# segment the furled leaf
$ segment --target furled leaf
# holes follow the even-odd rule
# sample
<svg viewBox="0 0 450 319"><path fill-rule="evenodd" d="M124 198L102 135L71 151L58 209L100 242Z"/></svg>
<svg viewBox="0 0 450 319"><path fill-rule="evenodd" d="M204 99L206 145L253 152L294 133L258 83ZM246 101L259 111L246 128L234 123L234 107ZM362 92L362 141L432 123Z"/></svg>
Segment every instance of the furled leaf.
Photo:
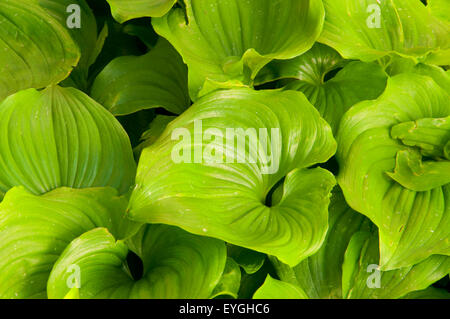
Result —
<svg viewBox="0 0 450 319"><path fill-rule="evenodd" d="M268 275L264 283L255 293L252 299L309 299L305 292L301 290L301 288L292 284L275 279Z"/></svg>
<svg viewBox="0 0 450 319"><path fill-rule="evenodd" d="M66 78L77 64L80 58L80 52L78 46L71 37L67 28L63 26L33 0L2 0L0 4L0 101L9 95L24 89L33 88L42 88L59 82Z"/></svg>
<svg viewBox="0 0 450 319"><path fill-rule="evenodd" d="M369 217L380 229L381 266L383 270L411 266L434 254L450 255L450 185L446 179L448 162L444 155L449 131L441 123L445 124L450 113L449 94L429 77L412 74L399 74L389 79L387 89L379 99L360 103L349 110L342 120L338 137L339 146L337 156L340 166L338 181L350 206ZM434 169L444 169L440 174Z"/></svg>
<svg viewBox="0 0 450 319"><path fill-rule="evenodd" d="M93 84L91 91L91 96L115 115L125 115L145 109L161 107L175 114L180 114L190 105L190 101L187 84L187 69L179 55L166 40L160 39L157 45L148 53L142 56L130 56L118 57L108 64L105 68L97 77Z"/></svg>
<svg viewBox="0 0 450 319"><path fill-rule="evenodd" d="M326 239L319 251L315 254L309 257L293 268L286 265L273 258L271 260L277 271L278 276L284 281L298 286L306 293L309 298L318 299L331 299L342 298L342 266L345 251L350 240L354 233L362 229L369 230L371 226L367 218L357 213L348 207L342 194L340 191L333 191L329 211L329 228Z"/></svg>
<svg viewBox="0 0 450 319"><path fill-rule="evenodd" d="M64 88L52 86L42 91L31 89L25 90L10 96L0 104L0 198L10 187L22 185L35 194L40 194L62 186L78 188L111 186L117 188L121 194L128 191L134 180L135 164L129 139L125 132L113 115L82 92L72 88Z"/></svg>
<svg viewBox="0 0 450 319"><path fill-rule="evenodd" d="M136 232L139 225L125 219L127 200L117 196L117 191L111 188L96 188L79 190L66 188L60 188L40 196L31 194L22 187L16 187L9 191L0 205L0 298L45 298L47 280L54 263L65 248L72 240L87 231L100 226L106 227L118 238L124 239Z"/></svg>
<svg viewBox="0 0 450 319"><path fill-rule="evenodd" d="M199 94L205 94L214 88L251 84L259 70L266 64L274 59L288 59L296 57L311 48L321 32L324 19L323 5L321 1L302 0L250 0L246 1L236 0L184 0L185 8L175 8L162 18L153 19L152 23L155 29L159 34L168 39L181 55L189 68L189 87L191 98L195 101Z"/></svg>
<svg viewBox="0 0 450 319"><path fill-rule="evenodd" d="M81 299L92 298L132 298L179 299L188 298L193 299L210 297L224 270L226 259L226 251L224 243L214 239L196 236L179 229L164 225L147 225L139 233L129 240L128 244L133 251L142 259L144 267L143 276L140 280L134 280L126 269L126 257L129 249L124 241L117 240L104 228L97 228L82 235L73 241L65 250L52 270L48 283L48 292L49 298L63 298L69 290L66 283L69 279L70 273L66 271L73 265L79 267L80 272L79 293Z"/></svg>
<svg viewBox="0 0 450 319"><path fill-rule="evenodd" d="M145 17L160 17L167 13L178 0L107 0L107 1L111 7L111 11L114 18L120 23L122 23L131 19Z"/></svg>
<svg viewBox="0 0 450 319"><path fill-rule="evenodd" d="M106 26L98 36L97 25L95 17L85 0L36 0L52 17L59 22L62 27L66 28L79 47L81 53L81 57L77 66L71 74L70 78L79 89L86 91L88 86L88 72L89 68L95 61L100 52L108 32Z"/></svg>
<svg viewBox="0 0 450 319"><path fill-rule="evenodd" d="M233 259L228 257L226 262L225 269L220 280L218 284L214 289L211 298L216 298L231 297L237 299L238 297L238 293L240 286L241 275L241 271L239 266Z"/></svg>
<svg viewBox="0 0 450 319"><path fill-rule="evenodd" d="M296 79L287 84L283 89L296 90L304 93L309 100L318 110L336 132L342 116L350 107L358 102L377 98L386 88L387 76L379 65L374 63L350 62L342 59L336 51L319 43L306 53L291 60L271 62L260 74L262 81L286 78ZM325 76L336 69L343 67L333 78L327 80Z"/></svg>
<svg viewBox="0 0 450 319"><path fill-rule="evenodd" d="M130 202L129 212L132 219L153 223L164 223L177 226L196 234L215 237L236 245L276 256L292 266L317 250L323 241L327 227L327 209L329 201L329 194L335 183L331 173L321 168L306 169L314 164L327 161L333 154L336 146L329 126L301 93L292 91L255 91L248 89L236 89L216 92L201 99L180 116L169 124L158 140L143 151L141 155L135 187ZM279 186L278 196L272 196L268 193Z"/></svg>
<svg viewBox="0 0 450 319"><path fill-rule="evenodd" d="M450 22L438 18L432 14L420 0L394 0L388 1L366 0L324 0L326 15L324 29L319 41L336 49L346 59L360 59L364 61L373 61L393 54L413 58L417 61L426 59L429 54L450 49ZM438 64L450 64L450 58L446 53L433 61Z"/></svg>

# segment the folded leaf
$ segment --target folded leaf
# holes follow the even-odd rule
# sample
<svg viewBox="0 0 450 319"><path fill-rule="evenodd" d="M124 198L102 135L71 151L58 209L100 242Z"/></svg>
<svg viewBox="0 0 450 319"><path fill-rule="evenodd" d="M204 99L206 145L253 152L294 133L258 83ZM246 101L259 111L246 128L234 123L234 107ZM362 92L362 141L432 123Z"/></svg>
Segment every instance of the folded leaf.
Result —
<svg viewBox="0 0 450 319"><path fill-rule="evenodd" d="M189 68L189 87L191 98L195 101L199 95L222 85L227 85L251 84L257 73L264 65L274 59L288 59L298 56L311 48L321 32L324 18L323 6L321 1L302 0L286 0L282 1L262 0L251 0L247 1L235 0L184 0L185 8L175 8L163 17L151 20L156 32L170 41L181 55ZM210 89L205 90L204 85Z"/></svg>
<svg viewBox="0 0 450 319"><path fill-rule="evenodd" d="M128 200L117 196L117 191L111 188L74 189L60 188L46 194L39 196L31 194L22 187L16 187L9 191L0 205L0 298L45 298L47 281L53 265L68 244L75 238L87 231L100 226L106 227L118 238L127 238L138 230L139 225L124 218Z"/></svg>
<svg viewBox="0 0 450 319"><path fill-rule="evenodd" d="M126 56L117 58L107 65L103 71L99 74L93 84L91 91L91 96L115 115L125 115L145 109L161 107L175 114L181 114L190 104L187 83L187 69L179 55L166 40L160 39L156 46L148 53L142 56Z"/></svg>
<svg viewBox="0 0 450 319"><path fill-rule="evenodd" d="M289 78L295 79L284 86L284 89L300 91L304 94L336 132L342 116L350 107L358 102L377 98L386 88L387 76L379 65L374 63L350 62L342 59L338 53L329 47L318 43L306 53L292 60L280 61L274 61L267 65L260 73L261 81L266 81L270 79ZM344 67L330 81L325 79L330 72L338 69L340 67Z"/></svg>
<svg viewBox="0 0 450 319"><path fill-rule="evenodd" d="M429 77L413 74L400 74L389 79L387 89L378 100L360 103L349 110L342 120L338 137L339 146L337 156L340 167L338 181L350 206L369 217L380 229L381 266L383 270L411 266L434 254L450 255L450 203L448 199L450 195L450 186L447 172L448 160L433 157L422 159L420 154L416 153L418 146L422 155L440 155L444 157L446 129L441 125L450 114L449 94Z"/></svg>
<svg viewBox="0 0 450 319"><path fill-rule="evenodd" d="M24 89L33 88L42 88L52 84L56 84L66 78L77 64L80 58L80 52L78 46L71 37L67 28L61 24L34 1L30 0L17 1L13 0L2 0L0 6L0 101L9 95Z"/></svg>
<svg viewBox="0 0 450 319"><path fill-rule="evenodd" d="M201 99L180 116L169 124L158 140L143 151L141 155L135 187L130 201L129 214L132 219L153 223L164 223L177 226L196 234L215 237L236 245L276 256L287 263L294 265L317 250L323 241L327 227L327 210L330 192L335 183L332 173L320 168L306 169L314 164L327 161L335 151L335 143L329 126L300 92L256 91L248 89L236 89L213 93ZM275 186L281 189L272 196L268 194Z"/></svg>
<svg viewBox="0 0 450 319"><path fill-rule="evenodd" d="M0 104L0 198L10 187L22 185L35 194L41 194L62 186L78 188L111 186L118 189L121 194L128 191L134 180L135 168L130 141L124 130L116 119L100 105L83 93L73 88L64 88L52 86L42 91L28 89L10 96Z"/></svg>
<svg viewBox="0 0 450 319"><path fill-rule="evenodd" d="M167 13L178 0L107 0L107 1L111 7L112 14L115 19L120 23L126 22L131 19L145 17L160 17Z"/></svg>
<svg viewBox="0 0 450 319"><path fill-rule="evenodd" d="M123 241L118 241L104 228L98 228L85 233L73 241L65 250L52 270L48 283L48 298L63 298L69 291L67 284L71 274L68 270L73 265L79 267L80 280L79 285L79 294L81 299L103 298L120 299L126 298L137 299L179 299L188 298L193 299L210 297L214 288L218 283L224 270L226 259L226 251L224 243L214 239L192 235L182 230L164 225L147 225L138 234L129 240L128 244L133 251L142 259L144 267L143 277L139 280L135 281L126 269L126 258L128 251L127 243Z"/></svg>
<svg viewBox="0 0 450 319"><path fill-rule="evenodd" d="M447 52L450 48L450 39L448 35L450 31L450 22L437 17L419 0L394 0L388 1L366 0L324 0L326 18L323 31L319 41L336 49L346 59L359 59L365 61L372 61L394 54L419 60L425 60L430 53ZM434 59L435 64L450 64L448 52Z"/></svg>

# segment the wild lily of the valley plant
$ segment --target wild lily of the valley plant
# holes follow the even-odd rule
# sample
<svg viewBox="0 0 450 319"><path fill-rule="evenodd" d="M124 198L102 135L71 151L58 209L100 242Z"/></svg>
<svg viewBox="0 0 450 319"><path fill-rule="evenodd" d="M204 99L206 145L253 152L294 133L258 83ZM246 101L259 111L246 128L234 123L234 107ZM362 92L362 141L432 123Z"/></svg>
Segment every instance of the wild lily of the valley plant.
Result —
<svg viewBox="0 0 450 319"><path fill-rule="evenodd" d="M83 0L0 0L0 298L441 298L449 298L450 243L450 0Z"/></svg>

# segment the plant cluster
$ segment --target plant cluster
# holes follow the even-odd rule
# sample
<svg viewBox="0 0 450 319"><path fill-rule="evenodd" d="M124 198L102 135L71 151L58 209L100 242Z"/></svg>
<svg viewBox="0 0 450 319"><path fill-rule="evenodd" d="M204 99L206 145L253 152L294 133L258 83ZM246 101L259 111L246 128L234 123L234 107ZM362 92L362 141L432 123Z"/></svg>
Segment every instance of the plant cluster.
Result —
<svg viewBox="0 0 450 319"><path fill-rule="evenodd" d="M368 298L450 298L450 1L446 0L0 0L0 298Z"/></svg>

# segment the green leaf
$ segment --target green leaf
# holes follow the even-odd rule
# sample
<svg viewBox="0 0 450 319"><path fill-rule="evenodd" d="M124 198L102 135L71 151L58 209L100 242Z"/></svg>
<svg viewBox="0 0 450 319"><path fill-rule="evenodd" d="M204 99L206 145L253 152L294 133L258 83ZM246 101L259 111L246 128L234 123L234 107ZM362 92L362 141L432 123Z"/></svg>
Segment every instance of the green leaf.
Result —
<svg viewBox="0 0 450 319"><path fill-rule="evenodd" d="M346 298L365 299L375 299L379 298L390 299L401 298L412 292L421 290L426 288L446 275L450 270L450 257L434 255L416 265L389 271L380 271L379 266L379 250L377 229L368 219L349 208L340 192L335 191L333 195L329 210L330 214L330 228L324 243L319 251L296 266L292 268L271 257L272 262L280 279L303 290L309 298L332 299Z"/></svg>
<svg viewBox="0 0 450 319"><path fill-rule="evenodd" d="M42 7L54 18L58 21L61 26L68 30L72 38L77 44L81 53L81 57L78 64L69 77L75 84L77 88L86 91L88 86L88 74L89 68L95 61L102 48L108 32L106 25L98 36L97 25L95 17L85 0L35 0ZM79 21L79 25L75 24ZM77 15L79 12L79 18ZM78 8L74 6L75 4Z"/></svg>
<svg viewBox="0 0 450 319"><path fill-rule="evenodd" d="M228 245L228 255L235 260L240 267L242 267L247 274L253 274L257 272L263 265L266 259L266 255L261 253L233 245Z"/></svg>
<svg viewBox="0 0 450 319"><path fill-rule="evenodd" d="M20 186L9 191L0 205L0 298L45 298L47 280L54 263L65 248L72 240L87 231L100 226L106 227L119 238L123 239L130 236L138 230L139 224L129 221L124 217L128 200L117 196L117 191L111 188L76 189L60 188L40 196L33 195Z"/></svg>
<svg viewBox="0 0 450 319"><path fill-rule="evenodd" d="M135 18L150 17L160 17L167 13L178 0L107 0L110 6L113 17L120 23L122 23Z"/></svg>
<svg viewBox="0 0 450 319"><path fill-rule="evenodd" d="M41 194L62 186L78 188L111 186L117 188L121 194L128 191L134 180L135 164L128 136L117 120L106 110L85 94L73 88L64 88L52 86L42 91L29 89L10 96L0 104L0 198L10 187L22 185L35 194Z"/></svg>
<svg viewBox="0 0 450 319"><path fill-rule="evenodd" d="M149 124L149 129L144 132L141 137L142 142L138 146L134 148L135 157L139 157L143 149L149 146L155 142L163 133L169 123L174 120L176 116L157 115L153 121Z"/></svg>
<svg viewBox="0 0 450 319"><path fill-rule="evenodd" d="M255 91L248 89L237 89L213 93L201 99L180 116L169 124L158 140L142 151L135 187L130 200L130 218L151 223L164 223L177 226L196 234L215 237L236 245L276 256L293 266L319 249L327 229L327 209L329 202L329 193L335 184L333 174L321 168L306 169L314 164L327 161L334 154L336 145L329 126L301 93L292 91ZM281 196L270 198L269 191L283 179ZM272 205L266 205L266 201L272 201Z"/></svg>
<svg viewBox="0 0 450 319"><path fill-rule="evenodd" d="M2 0L0 6L0 101L9 95L27 88L42 88L59 82L66 78L77 64L80 58L80 52L77 45L71 37L69 31L35 2L31 0L20 1L10 0Z"/></svg>
<svg viewBox="0 0 450 319"><path fill-rule="evenodd" d="M403 297L403 299L450 299L450 292L446 291L446 290L433 287L429 287L429 288L419 291L417 291L410 293Z"/></svg>
<svg viewBox="0 0 450 319"><path fill-rule="evenodd" d="M115 115L127 115L145 109L161 107L175 114L181 114L190 104L187 83L187 69L179 55L166 40L160 39L155 47L148 53L142 56L127 56L117 58L110 62L94 81L91 91L91 96Z"/></svg>
<svg viewBox="0 0 450 319"><path fill-rule="evenodd" d="M269 275L268 275L264 283L254 294L253 299L309 299L305 292L301 290L298 286L293 285L289 283L274 279Z"/></svg>
<svg viewBox="0 0 450 319"><path fill-rule="evenodd" d="M384 271L413 265L434 254L450 255L450 203L448 199L450 195L450 184L445 184L447 172L440 175L433 170L448 167L448 160L433 157L421 159L421 155L434 155L437 149L442 154L446 144L441 136L447 136L448 132L441 126L442 120L450 115L449 95L429 77L412 74L399 74L389 79L387 89L379 99L360 103L348 111L342 120L338 137L339 146L337 156L340 167L338 181L350 206L370 218L380 229L381 266ZM433 142L440 144L432 146Z"/></svg>
<svg viewBox="0 0 450 319"><path fill-rule="evenodd" d="M432 256L413 266L406 267L395 270L387 271L380 271L378 263L379 257L378 237L376 232L371 233L365 232L357 232L351 239L344 257L343 270L343 295L345 298L358 299L390 299L401 298L411 292L424 289L448 274L450 270L450 257L437 255Z"/></svg>
<svg viewBox="0 0 450 319"><path fill-rule="evenodd" d="M374 63L350 62L345 60L334 50L319 43L306 53L294 59L285 61L273 61L264 69L260 73L261 81L285 78L295 79L287 84L284 89L300 91L304 94L336 132L343 114L353 105L361 101L375 99L384 91L387 81L387 76L379 65ZM331 80L325 80L326 74L341 67L344 67Z"/></svg>
<svg viewBox="0 0 450 319"><path fill-rule="evenodd" d="M445 52L450 49L450 39L448 35L450 31L450 22L437 18L418 0L394 0L388 1L366 0L324 0L326 18L323 31L319 41L336 49L346 59L359 59L365 61L372 61L383 58L384 56L396 54L405 57L411 57L417 61L426 59L430 53ZM449 54L444 54L433 62L440 64L450 64Z"/></svg>
<svg viewBox="0 0 450 319"><path fill-rule="evenodd" d="M189 85L190 95L193 100L197 99L200 92L204 94L223 83L238 85L242 83L246 85L251 84L259 70L266 64L274 59L288 59L296 57L311 48L321 32L324 19L324 12L322 2L307 0L300 1L294 0L275 1L271 0L250 0L246 1L236 0L184 0L185 8L175 8L163 17L152 20L155 31L172 43L189 67ZM205 85L211 89L202 90Z"/></svg>
<svg viewBox="0 0 450 319"><path fill-rule="evenodd" d="M218 283L224 270L226 261L226 251L224 243L214 239L196 236L176 228L164 225L148 225L127 242L118 241L104 228L98 228L85 233L73 241L65 250L52 270L48 283L48 292L49 298L63 298L70 289L67 284L71 274L68 270L73 265L79 267L80 280L79 285L80 299L104 298L157 299L209 298ZM126 270L126 257L129 249L126 243L143 261L144 269L142 279L135 281Z"/></svg>
<svg viewBox="0 0 450 319"><path fill-rule="evenodd" d="M231 297L237 300L238 296L238 292L240 287L241 275L241 271L239 266L232 258L228 257L226 262L225 269L220 280L218 284L214 289L211 298L220 298Z"/></svg>
<svg viewBox="0 0 450 319"><path fill-rule="evenodd" d="M344 260L344 254L347 248L348 243L355 232L362 229L369 230L371 226L367 218L348 207L342 194L340 191L333 191L329 208L329 229L325 240L319 251L315 254L309 257L293 268L280 262L275 258L270 258L274 265L281 280L295 285L301 288L311 299L337 299L342 298L342 264Z"/></svg>

